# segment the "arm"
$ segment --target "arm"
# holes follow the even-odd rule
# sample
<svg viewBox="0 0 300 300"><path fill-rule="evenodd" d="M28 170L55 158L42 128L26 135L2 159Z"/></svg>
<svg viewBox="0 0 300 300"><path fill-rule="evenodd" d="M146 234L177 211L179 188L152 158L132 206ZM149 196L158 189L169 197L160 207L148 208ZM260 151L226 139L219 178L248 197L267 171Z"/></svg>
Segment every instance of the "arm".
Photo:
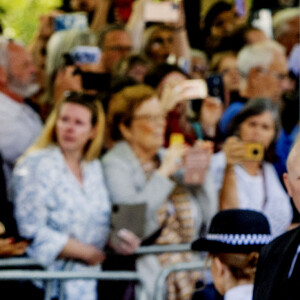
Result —
<svg viewBox="0 0 300 300"><path fill-rule="evenodd" d="M178 155L182 155L181 150L177 151L173 150L165 154L163 162L158 170L154 172L150 179L146 180L145 175L137 159L131 157L128 153L128 149L121 151L118 152L113 150L104 157L103 164L104 173L107 181L107 185L110 192L113 203L125 203L129 204L138 203L146 203L147 205L146 218L150 224L146 234L151 233L157 229L158 224L157 215L157 211L167 200L173 189L175 184L168 176L177 170L176 164L178 160Z"/></svg>
<svg viewBox="0 0 300 300"><path fill-rule="evenodd" d="M141 50L143 37L143 33L145 29L145 23L143 15L144 3L148 1L146 0L137 0L133 2L133 8L130 16L128 21L126 25L126 30L130 33L133 45L133 48L135 52L140 52Z"/></svg>
<svg viewBox="0 0 300 300"><path fill-rule="evenodd" d="M190 61L190 48L189 41L186 28L185 14L184 7L184 0L182 0L179 6L180 13L180 17L177 23L172 25L171 25L174 29L174 44L175 54L177 58L178 59L183 58L188 61Z"/></svg>
<svg viewBox="0 0 300 300"><path fill-rule="evenodd" d="M90 26L91 30L92 30L97 33L98 32L102 29L102 27L106 25L107 21L107 18L112 2L111 0L97 0L98 2L94 15L92 22Z"/></svg>
<svg viewBox="0 0 300 300"><path fill-rule="evenodd" d="M82 261L88 265L95 265L101 263L105 260L105 256L103 252L99 249L92 245L88 245L81 242L73 238L69 238L66 244L65 244L58 257L61 258L71 259L78 260Z"/></svg>
<svg viewBox="0 0 300 300"><path fill-rule="evenodd" d="M241 141L236 137L230 137L225 141L223 150L224 150L226 158L226 166L224 172L224 176L221 190L220 191L220 209L238 208L239 204L237 191L236 176L234 166L239 163L242 159L244 155L244 147Z"/></svg>

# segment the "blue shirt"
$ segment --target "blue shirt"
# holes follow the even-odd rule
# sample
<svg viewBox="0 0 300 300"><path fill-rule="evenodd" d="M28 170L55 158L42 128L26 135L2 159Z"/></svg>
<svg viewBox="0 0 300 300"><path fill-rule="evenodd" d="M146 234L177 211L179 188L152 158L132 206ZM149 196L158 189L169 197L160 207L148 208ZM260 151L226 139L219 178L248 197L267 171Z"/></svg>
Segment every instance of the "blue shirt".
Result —
<svg viewBox="0 0 300 300"><path fill-rule="evenodd" d="M237 114L241 111L245 104L246 103L239 102L235 102L231 104L230 104L224 112L222 116L219 124L221 133L227 136L228 134L228 127Z"/></svg>

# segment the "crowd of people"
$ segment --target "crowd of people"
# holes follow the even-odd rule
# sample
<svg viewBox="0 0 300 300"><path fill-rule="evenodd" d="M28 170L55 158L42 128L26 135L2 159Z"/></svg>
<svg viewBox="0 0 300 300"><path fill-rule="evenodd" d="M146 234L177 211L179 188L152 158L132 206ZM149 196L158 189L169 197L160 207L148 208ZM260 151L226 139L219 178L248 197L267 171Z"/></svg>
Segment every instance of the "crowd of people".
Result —
<svg viewBox="0 0 300 300"><path fill-rule="evenodd" d="M242 7L231 1L202 1L192 4L187 0L164 2L145 0L120 1L104 0L65 1L62 6L41 17L34 37L28 45L1 34L0 39L0 206L0 257L24 256L32 258L50 270L64 270L69 260L74 262L70 270L137 270L145 282L145 300L153 299L155 280L162 269L177 262L190 262L199 259L198 250L211 260L211 271L206 274L206 286L201 292L194 291L204 275L197 271L182 271L168 276L165 293L168 300L213 299L258 299L273 299L278 294L283 299L292 299L296 284L293 271L299 265L296 261L299 250L299 176L296 164L299 160L299 89L300 55L299 34L300 9L295 2L271 4L266 1L244 1ZM65 300L96 299L135 300L134 282L122 283L78 279L52 283L52 300L57 299L62 291ZM0 283L1 290L9 290L10 299L18 299L25 294L33 300L44 299L45 287L42 281ZM191 252L136 256L135 251L140 245L167 245L191 242ZM275 267L269 256L279 260L280 255L271 248L284 243L289 236L293 242L285 246L287 266ZM155 12L160 16L160 9L170 9L176 17L156 19ZM58 19L66 26L68 17L73 17L74 28L58 28ZM283 270L285 279L276 286L276 273ZM84 28L74 27L83 17L87 20ZM120 216L124 209L128 215ZM264 281L267 275L269 287ZM153 13L150 18L147 9Z"/></svg>

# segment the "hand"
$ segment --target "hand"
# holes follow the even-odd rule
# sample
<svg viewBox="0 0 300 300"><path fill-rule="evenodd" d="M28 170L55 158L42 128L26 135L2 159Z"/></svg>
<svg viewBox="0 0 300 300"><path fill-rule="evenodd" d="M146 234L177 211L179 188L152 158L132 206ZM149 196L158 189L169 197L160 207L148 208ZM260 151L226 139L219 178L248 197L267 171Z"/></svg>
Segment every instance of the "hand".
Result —
<svg viewBox="0 0 300 300"><path fill-rule="evenodd" d="M181 78L179 82L177 79L172 82L168 82L168 83L163 89L161 95L161 100L163 108L166 112L170 111L175 108L177 104L183 101L194 99L205 98L207 97L207 88L206 83L202 80L182 80Z"/></svg>
<svg viewBox="0 0 300 300"><path fill-rule="evenodd" d="M178 5L179 13L179 17L177 22L173 23L166 23L166 25L172 27L176 29L177 28L181 28L185 27L186 21L185 13L184 8L184 0L174 0L172 1Z"/></svg>
<svg viewBox="0 0 300 300"><path fill-rule="evenodd" d="M166 151L165 155L163 158L161 165L158 170L159 173L166 177L168 177L176 172L182 165L182 158L185 154L187 151L189 147L186 145L180 145L176 144L178 145L173 145L169 147Z"/></svg>
<svg viewBox="0 0 300 300"><path fill-rule="evenodd" d="M15 243L13 238L3 238L5 239L0 239L0 257L8 257L21 255L25 253L26 249L29 244L27 241L22 241Z"/></svg>
<svg viewBox="0 0 300 300"><path fill-rule="evenodd" d="M200 147L202 149L206 149L208 152L210 156L211 158L211 156L214 152L214 143L212 141L204 140L197 140L194 145L194 147Z"/></svg>
<svg viewBox="0 0 300 300"><path fill-rule="evenodd" d="M118 231L118 240L114 244L110 243L110 246L118 253L124 255L128 255L133 254L140 245L141 241L134 233L126 229L122 229Z"/></svg>
<svg viewBox="0 0 300 300"><path fill-rule="evenodd" d="M228 166L237 164L242 162L245 154L245 147L244 143L237 137L233 136L228 138L227 138L223 146L223 151L225 152L226 160Z"/></svg>
<svg viewBox="0 0 300 300"><path fill-rule="evenodd" d="M88 265L92 266L93 265L101 264L106 258L106 257L103 251L102 251L98 248L92 245L86 245L85 252L84 262Z"/></svg>
<svg viewBox="0 0 300 300"><path fill-rule="evenodd" d="M68 90L73 91L75 91L79 92L83 90L82 87L82 80L80 74L74 75L74 72L76 68L75 66L68 66L63 69L60 69L57 74L55 79L54 86L54 97L55 101L59 101L63 96L63 93Z"/></svg>
<svg viewBox="0 0 300 300"><path fill-rule="evenodd" d="M49 13L50 14L41 15L39 19L39 26L38 33L39 37L45 39L49 39L52 34L53 34L55 29L54 26L54 18L59 15L63 13L62 11L58 10L54 10Z"/></svg>
<svg viewBox="0 0 300 300"><path fill-rule="evenodd" d="M222 115L223 111L223 106L221 101L217 98L212 97L208 97L204 99L203 98L202 107L201 105L200 119L201 125L202 123L205 128L205 124L207 126L216 126L220 119Z"/></svg>

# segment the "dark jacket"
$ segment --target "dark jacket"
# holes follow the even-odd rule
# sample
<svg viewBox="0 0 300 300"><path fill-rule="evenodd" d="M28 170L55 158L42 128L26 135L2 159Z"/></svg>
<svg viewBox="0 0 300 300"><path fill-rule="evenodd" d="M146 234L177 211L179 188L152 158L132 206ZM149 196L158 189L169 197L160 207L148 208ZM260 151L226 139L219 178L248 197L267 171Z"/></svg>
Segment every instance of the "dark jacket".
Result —
<svg viewBox="0 0 300 300"><path fill-rule="evenodd" d="M262 249L258 263L255 280L253 300L300 300L300 293L299 284L297 284L288 280L288 275L292 262L297 250L297 248L300 243L300 226L278 237Z"/></svg>

